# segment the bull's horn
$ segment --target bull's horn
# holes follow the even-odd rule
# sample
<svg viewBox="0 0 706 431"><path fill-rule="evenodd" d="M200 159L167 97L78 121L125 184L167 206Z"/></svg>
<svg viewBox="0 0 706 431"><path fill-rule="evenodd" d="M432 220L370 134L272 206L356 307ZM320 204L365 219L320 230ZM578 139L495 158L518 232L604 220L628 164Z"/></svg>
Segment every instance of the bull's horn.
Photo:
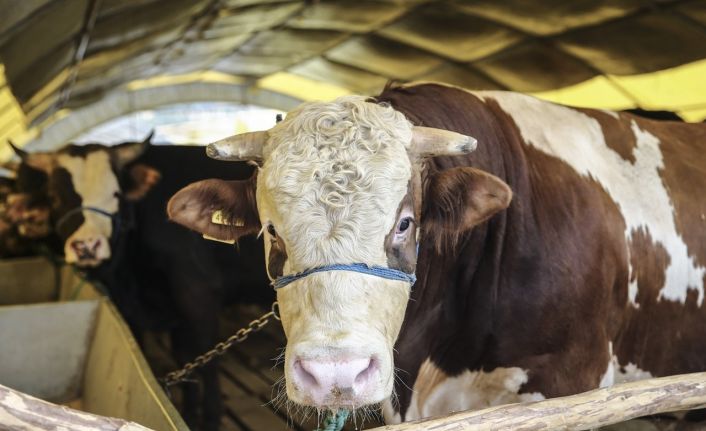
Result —
<svg viewBox="0 0 706 431"><path fill-rule="evenodd" d="M7 141L9 145L17 156L18 156L22 159L26 159L28 157L28 153L25 150L21 149L14 144L9 138Z"/></svg>
<svg viewBox="0 0 706 431"><path fill-rule="evenodd" d="M256 131L235 135L215 142L208 145L206 150L208 157L220 160L236 161L262 160L263 154L263 147L267 140L269 134L265 131Z"/></svg>
<svg viewBox="0 0 706 431"><path fill-rule="evenodd" d="M149 133L142 141L143 143L147 144L151 144L155 134L155 130L156 129L152 128Z"/></svg>
<svg viewBox="0 0 706 431"><path fill-rule="evenodd" d="M470 153L476 149L477 141L475 138L447 130L417 126L413 126L412 151L421 156L461 155Z"/></svg>

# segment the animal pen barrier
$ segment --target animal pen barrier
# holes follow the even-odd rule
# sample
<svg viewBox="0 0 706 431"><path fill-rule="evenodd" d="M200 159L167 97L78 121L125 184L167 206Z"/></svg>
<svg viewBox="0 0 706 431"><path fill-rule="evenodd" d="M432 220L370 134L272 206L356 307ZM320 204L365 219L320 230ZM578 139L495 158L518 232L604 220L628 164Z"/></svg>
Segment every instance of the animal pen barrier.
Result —
<svg viewBox="0 0 706 431"><path fill-rule="evenodd" d="M475 411L460 412L443 417L380 427L372 431L466 431L541 430L585 430L622 422L640 416L706 407L706 373L694 373L621 384L576 395L534 402L501 406ZM86 424L86 416L72 413L70 409L41 402L33 403L31 399L25 406L25 418L31 417L32 430L55 429L58 421L65 426ZM100 429L109 430L147 430L121 421L113 421L88 417L89 421L102 425ZM8 418L7 390L0 385L0 420Z"/></svg>
<svg viewBox="0 0 706 431"><path fill-rule="evenodd" d="M588 430L622 422L642 416L702 408L706 408L706 372L701 372L646 380L620 384L575 395L533 402L500 406L481 410L460 412L442 417L381 427L374 429L380 431L487 431L548 430Z"/></svg>
<svg viewBox="0 0 706 431"><path fill-rule="evenodd" d="M99 295L92 285L83 280L68 266L58 267L42 258L0 260L0 430L97 429L139 429L128 421L137 422L161 431L186 431L187 427L154 378L127 326L111 302ZM45 402L32 396L80 408L83 412L76 412L65 407ZM117 417L126 419L105 420L104 416Z"/></svg>

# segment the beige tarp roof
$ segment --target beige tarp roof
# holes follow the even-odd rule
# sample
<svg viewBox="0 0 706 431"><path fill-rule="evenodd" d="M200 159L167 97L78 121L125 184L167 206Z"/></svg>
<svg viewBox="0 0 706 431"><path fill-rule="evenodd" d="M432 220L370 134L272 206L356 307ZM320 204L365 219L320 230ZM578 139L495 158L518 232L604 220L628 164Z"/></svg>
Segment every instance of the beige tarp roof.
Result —
<svg viewBox="0 0 706 431"><path fill-rule="evenodd" d="M264 104L285 109L298 100L323 99L350 92L368 94L379 91L388 80L439 80L475 89L503 89L534 93L563 103L618 109L632 107L675 110L692 122L706 118L706 0L439 0L317 0L0 0L0 138L13 137L21 142L35 138L43 130L82 111L84 120L71 120L74 133L91 123L90 107L115 95L160 87L158 100L175 101L183 90L187 99L210 97L218 87L220 98L242 101L248 94ZM129 96L121 109L103 109L103 117L139 108ZM48 146L64 143L42 135ZM61 139L72 137L65 129Z"/></svg>

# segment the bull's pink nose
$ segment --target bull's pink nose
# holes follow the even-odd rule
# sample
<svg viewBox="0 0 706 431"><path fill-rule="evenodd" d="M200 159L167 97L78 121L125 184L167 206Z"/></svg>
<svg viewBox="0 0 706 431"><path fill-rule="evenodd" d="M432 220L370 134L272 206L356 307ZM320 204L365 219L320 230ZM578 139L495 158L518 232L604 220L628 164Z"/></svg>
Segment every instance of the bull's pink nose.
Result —
<svg viewBox="0 0 706 431"><path fill-rule="evenodd" d="M294 383L300 391L316 405L344 404L353 403L373 390L376 383L376 377L379 373L379 368L376 361L372 358L355 358L335 360L317 359L299 359L294 362L293 371Z"/></svg>

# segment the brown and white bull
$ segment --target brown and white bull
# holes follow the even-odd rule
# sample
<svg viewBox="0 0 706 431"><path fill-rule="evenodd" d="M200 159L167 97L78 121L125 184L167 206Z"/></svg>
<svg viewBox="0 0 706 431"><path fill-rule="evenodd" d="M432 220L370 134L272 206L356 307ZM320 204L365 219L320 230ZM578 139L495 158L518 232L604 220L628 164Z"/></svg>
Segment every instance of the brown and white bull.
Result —
<svg viewBox="0 0 706 431"><path fill-rule="evenodd" d="M172 198L169 209L171 219L214 237L233 239L260 229L264 232L269 277L274 280L318 268L357 263L417 274L416 285L349 270L325 270L297 278L277 291L282 320L288 340L285 359L286 389L291 401L320 408L357 407L382 402L387 422L410 420L454 411L572 394L624 380L706 370L706 310L703 302L706 273L706 125L648 121L629 114L560 106L517 93L470 91L436 84L421 84L387 89L377 98L345 97L329 103L305 103L269 131L236 136L210 145L209 156L226 160L255 160L260 167L251 181L208 180L190 185ZM228 225L212 223L216 210L233 222Z"/></svg>

